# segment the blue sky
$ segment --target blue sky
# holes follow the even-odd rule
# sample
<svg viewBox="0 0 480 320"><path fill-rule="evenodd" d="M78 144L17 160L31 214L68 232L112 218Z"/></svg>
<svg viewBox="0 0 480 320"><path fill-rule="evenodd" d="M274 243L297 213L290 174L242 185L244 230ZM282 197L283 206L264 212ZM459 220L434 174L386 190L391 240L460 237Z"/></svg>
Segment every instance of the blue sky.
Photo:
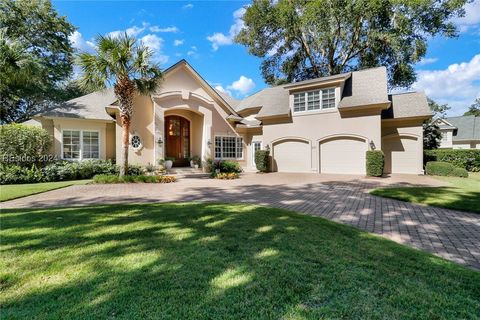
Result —
<svg viewBox="0 0 480 320"><path fill-rule="evenodd" d="M79 30L70 38L76 49L83 51L92 51L94 35L115 32L127 32L141 39L156 52L155 58L166 68L181 59L187 59L200 74L215 87L228 92L235 97L241 98L265 87L259 68L261 59L249 55L245 47L233 43L232 38L242 26L243 8L249 1L195 1L191 2L171 1L166 2L154 1L137 2L125 1L53 1L54 5L61 15L65 15ZM452 109L448 115L461 115L476 98L480 97L480 0L476 0L466 7L467 15L463 18L454 20L460 31L459 37L454 39L438 37L430 39L426 58L416 66L418 81L413 86L413 90L422 90L437 101L451 105Z"/></svg>

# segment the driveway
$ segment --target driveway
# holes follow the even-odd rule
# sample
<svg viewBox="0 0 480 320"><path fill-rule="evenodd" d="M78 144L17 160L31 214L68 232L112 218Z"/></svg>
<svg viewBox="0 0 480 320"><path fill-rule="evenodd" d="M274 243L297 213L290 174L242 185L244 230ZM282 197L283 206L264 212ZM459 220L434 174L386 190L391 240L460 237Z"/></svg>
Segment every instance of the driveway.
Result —
<svg viewBox="0 0 480 320"><path fill-rule="evenodd" d="M228 181L205 178L182 178L179 182L171 184L81 185L52 191L2 203L2 208L22 208L55 207L114 203L167 202L192 201L240 202L264 205L292 210L319 216L381 235L389 239L421 249L470 267L480 269L480 214L476 214L419 205L369 195L368 190L382 186L414 185L441 186L443 182L424 176L399 175L384 179L366 178L347 175L292 174L280 173L261 174L245 173L241 179Z"/></svg>

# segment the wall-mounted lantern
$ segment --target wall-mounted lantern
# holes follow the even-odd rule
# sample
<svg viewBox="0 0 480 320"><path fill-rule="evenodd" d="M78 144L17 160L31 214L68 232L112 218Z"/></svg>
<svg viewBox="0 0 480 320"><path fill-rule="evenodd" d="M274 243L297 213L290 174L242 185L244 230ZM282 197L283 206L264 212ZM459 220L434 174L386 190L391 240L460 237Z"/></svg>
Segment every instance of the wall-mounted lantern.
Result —
<svg viewBox="0 0 480 320"><path fill-rule="evenodd" d="M207 142L208 147L211 147L212 143L210 139L208 139Z"/></svg>
<svg viewBox="0 0 480 320"><path fill-rule="evenodd" d="M163 140L161 136L160 136L157 141L158 145L162 145L163 144Z"/></svg>
<svg viewBox="0 0 480 320"><path fill-rule="evenodd" d="M370 146L371 150L375 150L376 149L375 142L374 144L373 140L370 141Z"/></svg>

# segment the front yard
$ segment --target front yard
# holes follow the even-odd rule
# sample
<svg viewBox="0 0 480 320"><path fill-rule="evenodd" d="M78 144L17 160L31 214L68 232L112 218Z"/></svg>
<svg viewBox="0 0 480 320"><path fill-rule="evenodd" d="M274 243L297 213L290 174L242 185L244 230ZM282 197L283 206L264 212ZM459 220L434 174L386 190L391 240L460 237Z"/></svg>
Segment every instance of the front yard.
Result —
<svg viewBox="0 0 480 320"><path fill-rule="evenodd" d="M392 198L404 201L417 203L465 211L480 213L480 173L470 173L468 178L448 177L435 177L449 183L447 187L412 187L382 188L373 190L371 193L378 196Z"/></svg>
<svg viewBox="0 0 480 320"><path fill-rule="evenodd" d="M183 203L179 204L111 205L76 208L2 210L0 277L2 319L46 319L59 318L82 319L280 319L358 318L373 319L423 319L427 318L474 319L480 314L480 273L434 256L337 223L284 210L248 205Z"/></svg>
<svg viewBox="0 0 480 320"><path fill-rule="evenodd" d="M14 199L44 192L57 189L62 188L73 185L86 184L92 180L74 180L72 181L63 181L55 182L37 183L27 184L5 185L0 185L0 202Z"/></svg>

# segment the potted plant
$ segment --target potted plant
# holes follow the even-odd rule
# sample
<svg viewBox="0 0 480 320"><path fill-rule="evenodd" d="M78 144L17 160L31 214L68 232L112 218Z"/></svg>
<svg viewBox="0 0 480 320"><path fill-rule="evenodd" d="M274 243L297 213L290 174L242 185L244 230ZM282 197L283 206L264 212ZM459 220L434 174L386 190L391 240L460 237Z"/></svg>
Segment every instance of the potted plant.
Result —
<svg viewBox="0 0 480 320"><path fill-rule="evenodd" d="M191 167L195 167L193 168L198 169L200 164L200 160L201 160L199 156L192 156L190 159Z"/></svg>
<svg viewBox="0 0 480 320"><path fill-rule="evenodd" d="M171 169L173 165L173 161L176 159L172 157L166 157L165 159L161 159L159 160L159 164L161 165L167 170Z"/></svg>

